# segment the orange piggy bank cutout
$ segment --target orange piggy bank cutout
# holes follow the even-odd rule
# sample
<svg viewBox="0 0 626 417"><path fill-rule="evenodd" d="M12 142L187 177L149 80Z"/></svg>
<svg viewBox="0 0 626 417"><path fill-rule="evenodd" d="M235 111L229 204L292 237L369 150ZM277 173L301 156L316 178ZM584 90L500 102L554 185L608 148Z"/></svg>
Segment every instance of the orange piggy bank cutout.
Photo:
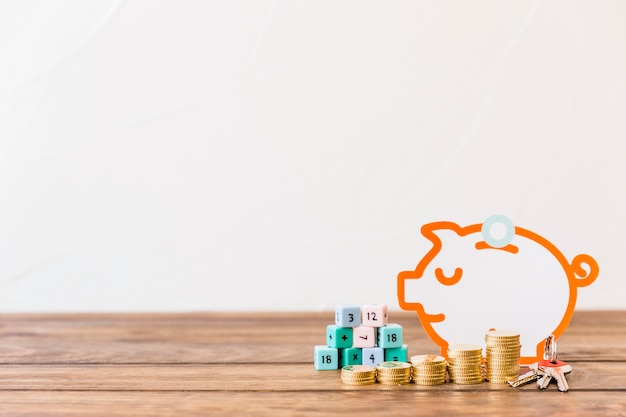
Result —
<svg viewBox="0 0 626 417"><path fill-rule="evenodd" d="M479 224L463 227L451 222L437 222L424 225L420 232L434 244L414 270L399 272L397 290L400 307L405 310L416 311L422 325L432 340L440 346L442 355L446 356L448 344L468 343L485 346L484 334L491 329L519 331L522 345L520 363L529 364L543 358L544 339L551 333L557 338L566 330L574 311L578 288L591 284L598 276L599 266L593 257L581 253L570 261L549 241L532 231L514 226L507 217L496 215ZM491 227L499 223L504 226L505 236L497 240L491 233Z"/></svg>

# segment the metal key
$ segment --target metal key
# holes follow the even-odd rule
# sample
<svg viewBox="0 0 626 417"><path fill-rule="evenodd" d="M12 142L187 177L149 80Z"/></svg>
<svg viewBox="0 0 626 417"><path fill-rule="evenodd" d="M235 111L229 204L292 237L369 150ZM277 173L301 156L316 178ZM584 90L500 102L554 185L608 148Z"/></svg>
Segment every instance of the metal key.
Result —
<svg viewBox="0 0 626 417"><path fill-rule="evenodd" d="M544 373L544 374L537 382L538 388L542 390L546 389L548 386L553 377L553 368L549 367L545 367L547 368L541 369Z"/></svg>
<svg viewBox="0 0 626 417"><path fill-rule="evenodd" d="M565 374L572 372L572 367L565 362L559 360L552 362L544 360L539 362L539 369L545 372L550 372L552 376L557 383L558 390L562 392L567 392L569 389L569 385L566 378Z"/></svg>
<svg viewBox="0 0 626 417"><path fill-rule="evenodd" d="M546 389L551 379L554 378L557 383L558 390L565 393L570 389L565 374L572 372L572 367L564 361L557 360L557 347L555 338L553 334L551 334L545 339L543 360L538 362L538 369L550 375L549 379L547 376L538 381L538 385L540 389Z"/></svg>
<svg viewBox="0 0 626 417"><path fill-rule="evenodd" d="M508 384L515 388L525 385L529 383L537 380L544 376L544 372L539 369L538 362L529 365L530 370L527 372L521 375L515 380L507 381Z"/></svg>

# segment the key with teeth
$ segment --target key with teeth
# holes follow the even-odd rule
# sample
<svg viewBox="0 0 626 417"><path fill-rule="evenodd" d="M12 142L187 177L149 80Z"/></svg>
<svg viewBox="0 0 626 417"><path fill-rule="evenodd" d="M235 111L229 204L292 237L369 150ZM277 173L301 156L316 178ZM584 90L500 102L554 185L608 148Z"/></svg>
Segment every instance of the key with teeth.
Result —
<svg viewBox="0 0 626 417"><path fill-rule="evenodd" d="M544 373L542 377L537 381L538 388L542 390L546 389L548 386L553 377L553 368L549 367L548 367L541 369Z"/></svg>
<svg viewBox="0 0 626 417"><path fill-rule="evenodd" d="M543 359L537 363L538 369L546 374L537 383L540 389L546 389L552 379L556 380L559 391L566 392L570 389L565 374L572 372L572 367L564 361L557 360L557 348L554 336L552 334L547 337L545 342Z"/></svg>
<svg viewBox="0 0 626 417"><path fill-rule="evenodd" d="M544 371L540 370L538 362L529 365L530 370L527 372L521 375L515 380L507 381L512 387L516 388L537 380L544 376Z"/></svg>
<svg viewBox="0 0 626 417"><path fill-rule="evenodd" d="M539 362L539 370L550 373L552 378L554 378L557 383L558 390L562 392L567 392L569 389L569 385L566 378L565 374L572 372L572 367L565 362L558 360L554 362L544 360Z"/></svg>

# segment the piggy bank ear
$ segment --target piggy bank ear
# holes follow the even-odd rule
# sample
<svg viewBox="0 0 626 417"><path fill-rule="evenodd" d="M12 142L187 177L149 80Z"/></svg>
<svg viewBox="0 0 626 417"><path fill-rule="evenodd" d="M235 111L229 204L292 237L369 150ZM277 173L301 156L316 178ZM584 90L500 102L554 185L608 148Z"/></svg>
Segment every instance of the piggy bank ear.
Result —
<svg viewBox="0 0 626 417"><path fill-rule="evenodd" d="M421 229L421 233L432 242L435 246L440 245L442 240L446 240L445 237L460 237L465 236L471 233L479 232L482 224L475 224L470 226L462 227L455 223L446 221L441 221L425 224Z"/></svg>
<svg viewBox="0 0 626 417"><path fill-rule="evenodd" d="M597 261L589 255L585 254L580 254L575 256L571 264L572 270L576 279L574 282L576 286L582 287L590 285L597 277L599 273L599 267Z"/></svg>
<svg viewBox="0 0 626 417"><path fill-rule="evenodd" d="M451 235L462 236L467 233L463 233L463 228L456 224L456 223L444 221L435 222L423 225L421 229L421 233L432 242L436 244L441 242L443 237L447 235Z"/></svg>

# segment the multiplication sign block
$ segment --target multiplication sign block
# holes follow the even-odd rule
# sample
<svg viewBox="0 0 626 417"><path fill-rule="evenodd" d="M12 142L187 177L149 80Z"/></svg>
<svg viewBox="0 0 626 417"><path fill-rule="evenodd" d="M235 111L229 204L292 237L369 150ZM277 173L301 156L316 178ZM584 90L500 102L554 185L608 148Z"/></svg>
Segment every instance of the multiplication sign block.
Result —
<svg viewBox="0 0 626 417"><path fill-rule="evenodd" d="M340 368L348 365L362 365L362 348L346 348L344 349L339 349L339 356Z"/></svg>

